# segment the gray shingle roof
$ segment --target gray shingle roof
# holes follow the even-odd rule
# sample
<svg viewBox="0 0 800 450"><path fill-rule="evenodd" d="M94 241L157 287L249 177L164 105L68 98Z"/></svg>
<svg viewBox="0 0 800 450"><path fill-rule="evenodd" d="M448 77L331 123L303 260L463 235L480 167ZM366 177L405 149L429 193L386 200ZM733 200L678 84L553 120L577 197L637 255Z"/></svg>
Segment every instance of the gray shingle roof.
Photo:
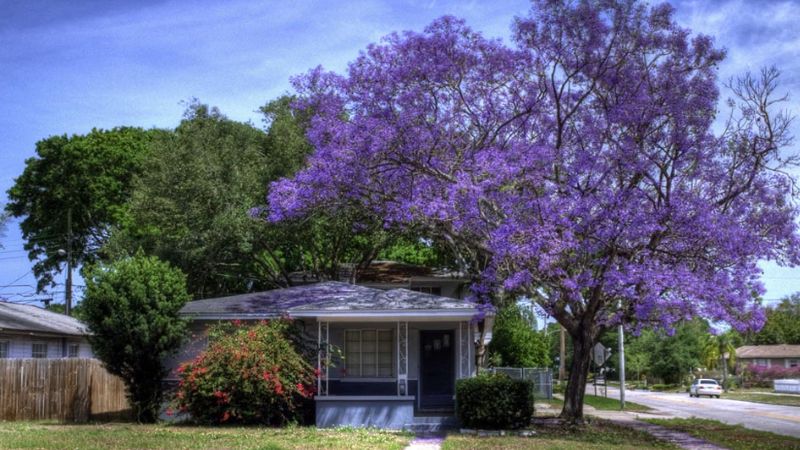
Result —
<svg viewBox="0 0 800 450"><path fill-rule="evenodd" d="M86 325L72 317L52 312L36 306L26 305L0 301L0 331L11 331L69 335L79 336L89 334Z"/></svg>
<svg viewBox="0 0 800 450"><path fill-rule="evenodd" d="M221 316L262 316L267 317L285 314L291 315L312 312L351 312L356 313L379 312L470 311L476 308L471 302L402 289L383 290L339 282L324 282L313 284L219 298L199 300L187 303L181 310L181 315Z"/></svg>

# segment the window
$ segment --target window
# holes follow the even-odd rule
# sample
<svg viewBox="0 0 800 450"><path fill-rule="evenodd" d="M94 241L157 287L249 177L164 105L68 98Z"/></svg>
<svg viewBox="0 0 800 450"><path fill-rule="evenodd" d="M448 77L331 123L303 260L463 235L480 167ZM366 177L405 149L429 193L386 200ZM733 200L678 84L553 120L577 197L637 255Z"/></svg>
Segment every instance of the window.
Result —
<svg viewBox="0 0 800 450"><path fill-rule="evenodd" d="M441 296L441 287L412 287L410 290L417 292L425 293L434 295Z"/></svg>
<svg viewBox="0 0 800 450"><path fill-rule="evenodd" d="M0 341L0 358L9 358L9 347L10 349L9 341Z"/></svg>
<svg viewBox="0 0 800 450"><path fill-rule="evenodd" d="M345 360L344 364L346 376L353 377L392 377L394 372L393 337L393 330L387 329L366 329L362 330L345 330Z"/></svg>
<svg viewBox="0 0 800 450"><path fill-rule="evenodd" d="M786 367L789 368L793 368L800 367L800 359L787 359L786 362Z"/></svg>
<svg viewBox="0 0 800 450"><path fill-rule="evenodd" d="M79 355L79 344L69 344L68 347L67 356L70 358L77 358Z"/></svg>
<svg viewBox="0 0 800 450"><path fill-rule="evenodd" d="M32 349L31 358L47 358L47 353L48 347L46 343L32 343Z"/></svg>
<svg viewBox="0 0 800 450"><path fill-rule="evenodd" d="M755 365L761 367L768 367L770 366L770 362L769 359L755 359Z"/></svg>

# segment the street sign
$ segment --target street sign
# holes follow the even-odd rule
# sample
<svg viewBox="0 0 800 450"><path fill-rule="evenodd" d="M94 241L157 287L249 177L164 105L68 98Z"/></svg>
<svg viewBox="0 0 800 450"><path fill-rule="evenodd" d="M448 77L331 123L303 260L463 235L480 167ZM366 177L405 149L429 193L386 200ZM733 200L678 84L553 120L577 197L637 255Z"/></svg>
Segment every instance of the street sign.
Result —
<svg viewBox="0 0 800 450"><path fill-rule="evenodd" d="M593 360L595 364L599 367L603 365L611 355L611 348L605 348L601 343L597 343L593 349Z"/></svg>

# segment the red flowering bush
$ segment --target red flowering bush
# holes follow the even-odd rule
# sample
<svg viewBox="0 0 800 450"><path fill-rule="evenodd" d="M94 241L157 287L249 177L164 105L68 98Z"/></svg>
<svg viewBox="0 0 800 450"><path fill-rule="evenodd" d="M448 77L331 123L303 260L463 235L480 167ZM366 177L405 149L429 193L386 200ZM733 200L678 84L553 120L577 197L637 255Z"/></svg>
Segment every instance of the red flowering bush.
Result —
<svg viewBox="0 0 800 450"><path fill-rule="evenodd" d="M751 364L745 368L743 375L743 387L754 387L773 388L773 380L780 379L800 379L800 367L788 368L777 366L767 367Z"/></svg>
<svg viewBox="0 0 800 450"><path fill-rule="evenodd" d="M193 361L179 366L180 379L175 401L177 408L181 411L190 413L194 420L203 423L253 423L273 425L280 425L300 420L304 413L304 405L308 405L315 392L316 383L315 370L298 352L290 336L293 331L288 320L272 320L244 327L241 323L212 327L209 347Z"/></svg>

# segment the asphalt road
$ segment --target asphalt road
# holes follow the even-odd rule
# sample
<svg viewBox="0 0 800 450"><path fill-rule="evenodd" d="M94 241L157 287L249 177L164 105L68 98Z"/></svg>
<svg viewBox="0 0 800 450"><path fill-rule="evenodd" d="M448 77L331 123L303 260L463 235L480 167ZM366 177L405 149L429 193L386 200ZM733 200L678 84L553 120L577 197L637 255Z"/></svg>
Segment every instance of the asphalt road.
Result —
<svg viewBox="0 0 800 450"><path fill-rule="evenodd" d="M772 405L734 400L720 399L706 397L694 398L689 397L688 393L665 393L631 390L626 390L626 400L645 405L655 409L661 414L682 418L694 417L712 419L731 424L740 424L748 428L767 431L800 438L800 407ZM608 397L619 398L619 390L608 387ZM587 393L594 393L593 387L587 387Z"/></svg>

